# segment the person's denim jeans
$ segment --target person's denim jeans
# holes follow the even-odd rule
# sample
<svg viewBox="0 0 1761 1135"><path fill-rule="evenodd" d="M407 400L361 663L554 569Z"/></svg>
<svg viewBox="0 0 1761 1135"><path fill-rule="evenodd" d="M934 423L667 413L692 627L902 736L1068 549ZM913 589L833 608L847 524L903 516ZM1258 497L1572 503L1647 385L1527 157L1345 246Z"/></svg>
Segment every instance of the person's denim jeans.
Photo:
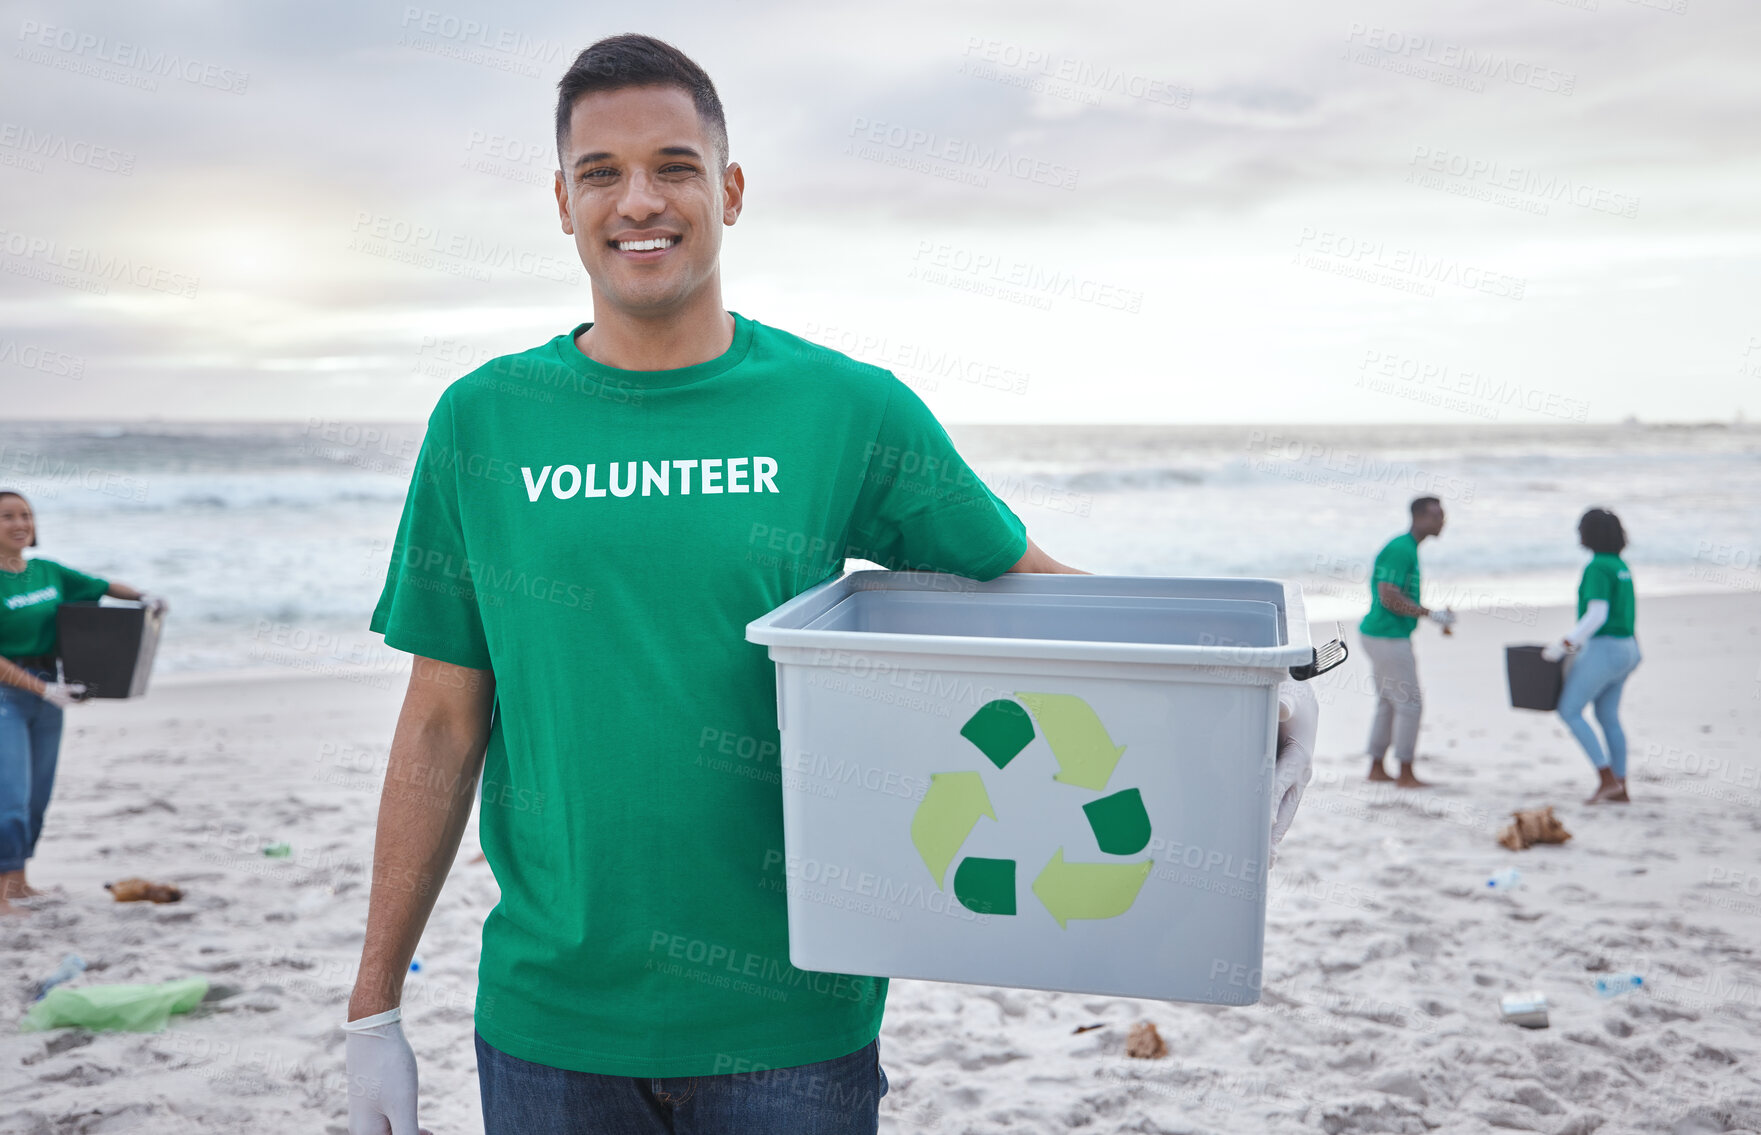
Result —
<svg viewBox="0 0 1761 1135"><path fill-rule="evenodd" d="M1626 772L1627 741L1618 716L1619 703L1626 679L1641 661L1636 639L1630 636L1599 636L1592 637L1569 667L1556 710L1584 749L1593 765L1599 769L1608 768L1616 778L1624 780ZM1608 743L1606 751L1583 715L1586 705L1591 705Z"/></svg>
<svg viewBox="0 0 1761 1135"><path fill-rule="evenodd" d="M653 1133L703 1135L873 1135L878 1129L878 1101L889 1089L875 1040L845 1056L788 1068L689 1077L647 1078L581 1072L532 1063L497 1050L478 1033L475 1038L485 1135L649 1135Z"/></svg>
<svg viewBox="0 0 1761 1135"><path fill-rule="evenodd" d="M63 725L63 711L26 690L0 683L0 873L20 870L34 853L53 786ZM54 675L30 668L31 675L53 681Z"/></svg>

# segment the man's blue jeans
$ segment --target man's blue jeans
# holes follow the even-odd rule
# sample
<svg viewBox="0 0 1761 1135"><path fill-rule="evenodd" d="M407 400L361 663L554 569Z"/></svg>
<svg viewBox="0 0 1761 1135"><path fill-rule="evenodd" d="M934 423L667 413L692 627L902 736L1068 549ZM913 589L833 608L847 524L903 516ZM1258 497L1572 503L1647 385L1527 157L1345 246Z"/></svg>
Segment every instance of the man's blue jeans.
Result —
<svg viewBox="0 0 1761 1135"><path fill-rule="evenodd" d="M1642 659L1635 638L1629 636L1598 636L1591 637L1571 666L1564 680L1557 711L1584 749L1593 765L1599 769L1608 768L1616 778L1624 780L1626 772L1627 741L1618 716L1619 703L1626 679ZM1582 714L1590 703L1607 741L1606 751Z"/></svg>
<svg viewBox="0 0 1761 1135"><path fill-rule="evenodd" d="M26 690L0 683L0 873L21 870L34 853L53 786L63 725L63 711ZM53 681L55 676L36 669L27 669L33 676Z"/></svg>
<svg viewBox="0 0 1761 1135"><path fill-rule="evenodd" d="M879 1098L889 1090L875 1040L845 1056L789 1068L690 1077L648 1078L587 1073L531 1063L495 1049L477 1033L475 1041L486 1135L750 1135L872 1135L877 1131Z"/></svg>

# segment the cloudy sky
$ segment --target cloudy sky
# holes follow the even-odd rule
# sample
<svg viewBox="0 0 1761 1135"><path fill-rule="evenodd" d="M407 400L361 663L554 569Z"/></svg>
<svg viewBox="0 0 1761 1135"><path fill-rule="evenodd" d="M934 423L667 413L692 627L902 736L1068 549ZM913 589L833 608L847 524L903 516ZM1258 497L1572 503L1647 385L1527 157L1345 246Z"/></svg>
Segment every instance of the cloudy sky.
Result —
<svg viewBox="0 0 1761 1135"><path fill-rule="evenodd" d="M1761 412L1761 10L1749 0L1465 0L1450 4L1259 0L1226 4L949 1L872 5L711 0L617 8L581 3L26 3L0 15L0 415L9 418L423 418L445 384L487 357L532 346L592 316L590 292L551 199L553 85L576 51L603 35L639 30L675 42L716 80L748 187L745 214L724 239L723 290L729 308L896 370L948 421L1488 421L1720 419Z"/></svg>

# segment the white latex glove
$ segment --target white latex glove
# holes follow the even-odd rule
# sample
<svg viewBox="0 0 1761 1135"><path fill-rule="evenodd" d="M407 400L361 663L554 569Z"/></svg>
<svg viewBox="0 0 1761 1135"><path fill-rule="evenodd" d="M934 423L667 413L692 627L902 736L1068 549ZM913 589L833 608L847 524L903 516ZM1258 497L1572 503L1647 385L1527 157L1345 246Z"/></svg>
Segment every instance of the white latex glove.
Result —
<svg viewBox="0 0 1761 1135"><path fill-rule="evenodd" d="M46 682L45 689L41 696L43 700L52 705L63 708L77 703L86 693L87 687L81 683L68 683L60 681Z"/></svg>
<svg viewBox="0 0 1761 1135"><path fill-rule="evenodd" d="M348 1135L431 1135L426 1129L417 1127L417 1066L415 1056L401 1029L401 1008L394 1009L343 1024L346 1037L345 1064L349 1095Z"/></svg>
<svg viewBox="0 0 1761 1135"><path fill-rule="evenodd" d="M165 597L148 593L141 593L139 600L148 610L153 615L162 616L168 612L169 602Z"/></svg>
<svg viewBox="0 0 1761 1135"><path fill-rule="evenodd" d="M1448 609L1434 610L1429 611L1427 617L1441 627L1450 627L1454 625L1457 618L1453 611Z"/></svg>
<svg viewBox="0 0 1761 1135"><path fill-rule="evenodd" d="M1570 639L1562 637L1544 646L1541 655L1543 659L1549 662L1559 662L1568 654L1576 649L1576 644L1572 643Z"/></svg>
<svg viewBox="0 0 1761 1135"><path fill-rule="evenodd" d="M1273 797L1275 809L1271 832L1272 850L1268 867L1276 864L1276 846L1288 830L1312 776L1313 753L1318 725L1319 708L1317 698L1308 683L1286 678L1280 685L1278 740Z"/></svg>

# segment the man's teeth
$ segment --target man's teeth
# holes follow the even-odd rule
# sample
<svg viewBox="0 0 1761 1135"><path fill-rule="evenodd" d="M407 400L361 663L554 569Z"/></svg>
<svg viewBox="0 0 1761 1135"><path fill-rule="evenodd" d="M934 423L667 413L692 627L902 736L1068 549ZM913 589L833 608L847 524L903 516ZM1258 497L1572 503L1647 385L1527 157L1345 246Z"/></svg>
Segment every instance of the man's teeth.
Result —
<svg viewBox="0 0 1761 1135"><path fill-rule="evenodd" d="M677 237L664 237L645 240L618 242L618 248L623 251L647 251L667 248L678 242Z"/></svg>

